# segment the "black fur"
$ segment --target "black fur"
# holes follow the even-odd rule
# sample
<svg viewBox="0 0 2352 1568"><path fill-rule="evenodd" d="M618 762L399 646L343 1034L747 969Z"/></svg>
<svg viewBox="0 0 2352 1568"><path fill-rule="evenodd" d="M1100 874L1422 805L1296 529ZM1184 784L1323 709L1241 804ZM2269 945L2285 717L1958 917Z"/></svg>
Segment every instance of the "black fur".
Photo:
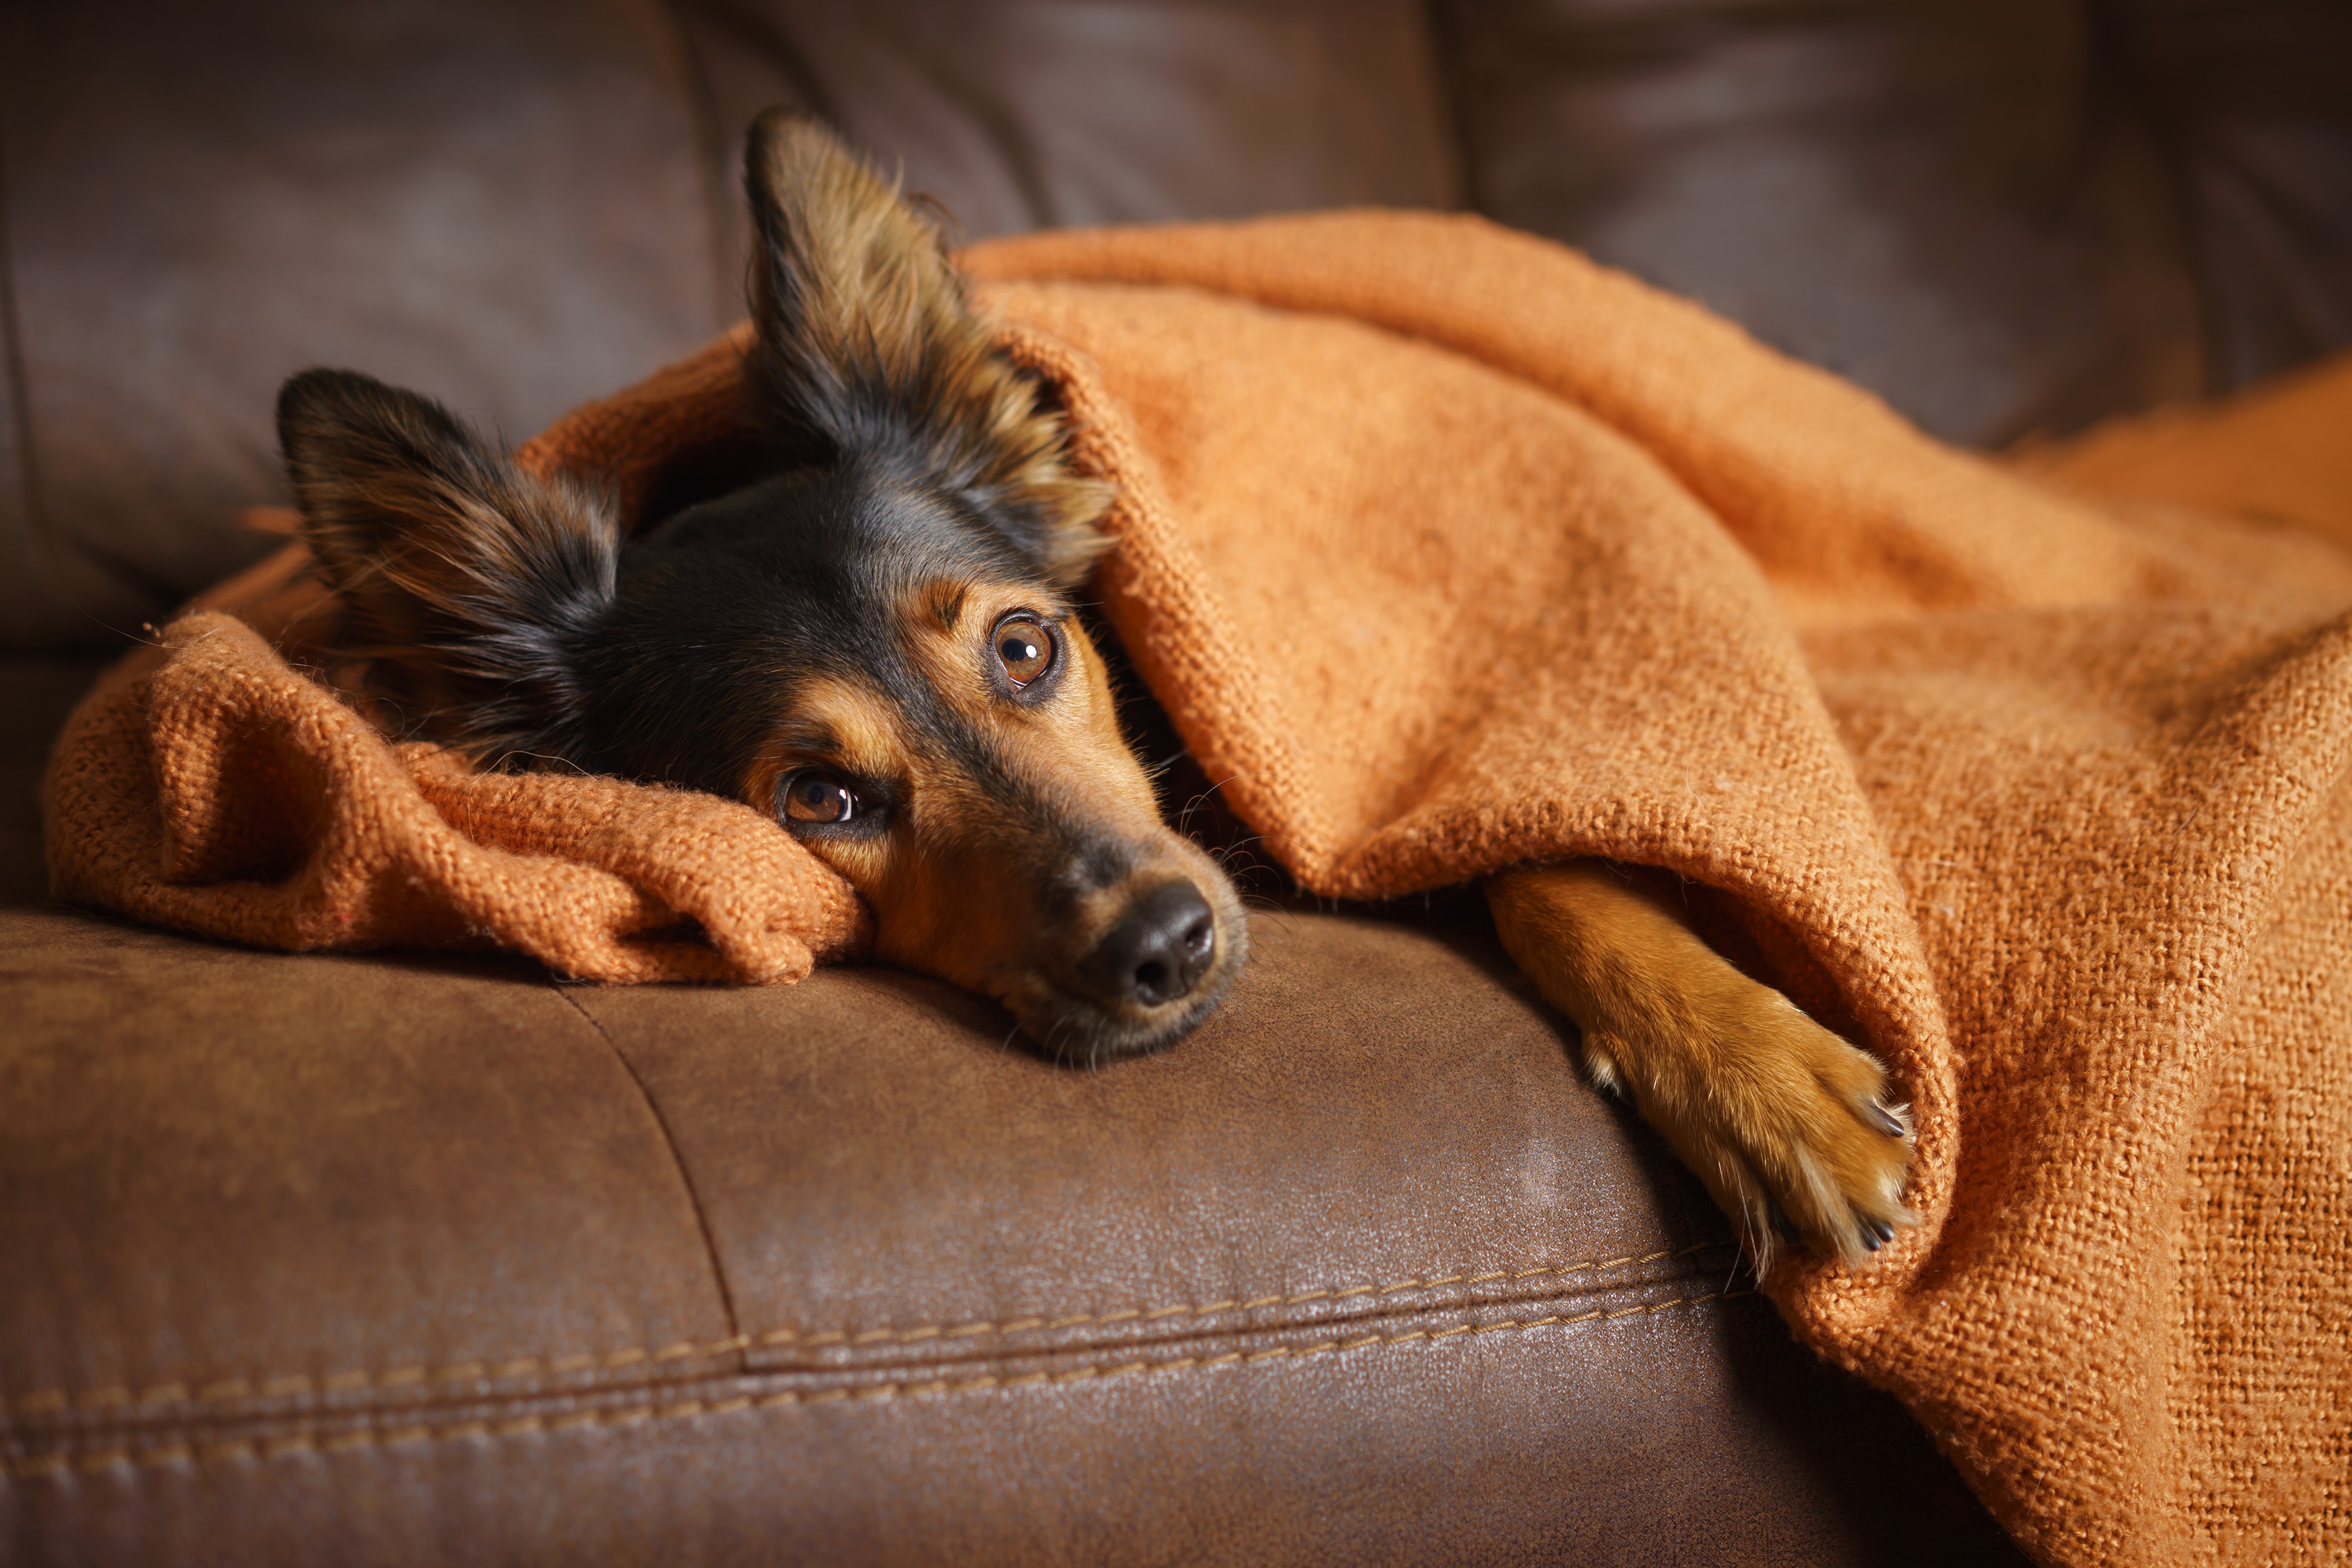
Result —
<svg viewBox="0 0 2352 1568"><path fill-rule="evenodd" d="M369 685L405 728L457 741L487 759L572 758L593 744L581 726L587 706L581 664L615 602L622 543L608 498L572 480L537 481L487 449L442 405L353 372L317 370L294 376L281 391L277 412L279 437L309 543L342 604L341 653L369 664Z"/></svg>
<svg viewBox="0 0 2352 1568"><path fill-rule="evenodd" d="M1035 386L994 350L989 328L968 309L965 287L928 221L816 125L774 109L754 124L747 145L746 190L760 244L751 290L760 337L746 364L768 432L787 462L824 465L860 458L879 482L919 480L1003 534L1050 579L1066 585L1082 579L1108 542L1091 526L1109 499L1106 488L1074 476L1063 460L1060 422L1038 409Z"/></svg>
<svg viewBox="0 0 2352 1568"><path fill-rule="evenodd" d="M1247 949L1240 904L1209 856L1168 830L1119 727L1104 670L1066 596L1108 543L1095 526L1109 491L1072 471L1062 424L1032 379L998 350L927 220L816 126L771 113L752 130L747 175L762 257L752 282L756 340L745 361L759 438L680 454L652 487L669 515L626 520L587 486L530 479L431 402L348 372L311 371L289 381L279 401L280 433L310 543L342 609L341 648L397 724L498 767L569 767L730 795L770 811L869 899L878 954L999 997L1039 1041L1092 1058L1166 1045L1216 1006ZM1016 678L999 633L1016 625L1056 655Z"/></svg>
<svg viewBox="0 0 2352 1568"><path fill-rule="evenodd" d="M797 681L822 675L857 676L878 686L943 740L954 727L930 710L929 687L909 666L894 628L901 605L920 580L945 576L1032 583L1042 605L1059 598L1035 568L1005 542L1004 536L940 487L903 477L906 455L887 450L879 457L793 471L682 512L624 550L618 600L581 662L600 751L583 766L731 794Z"/></svg>
<svg viewBox="0 0 2352 1568"><path fill-rule="evenodd" d="M771 112L752 133L746 179L765 259L752 286L758 336L747 361L772 476L685 510L623 544L609 500L577 483L532 480L435 403L350 371L311 371L291 379L279 397L279 433L310 540L346 610L342 653L369 663L368 684L403 727L499 766L564 765L735 793L790 682L814 673L857 670L886 678L900 656L883 632L912 567L1034 582L1046 598L1081 574L1108 541L1092 526L1108 494L1067 468L1059 420L1039 407L1037 386L994 350L932 228L818 127Z"/></svg>

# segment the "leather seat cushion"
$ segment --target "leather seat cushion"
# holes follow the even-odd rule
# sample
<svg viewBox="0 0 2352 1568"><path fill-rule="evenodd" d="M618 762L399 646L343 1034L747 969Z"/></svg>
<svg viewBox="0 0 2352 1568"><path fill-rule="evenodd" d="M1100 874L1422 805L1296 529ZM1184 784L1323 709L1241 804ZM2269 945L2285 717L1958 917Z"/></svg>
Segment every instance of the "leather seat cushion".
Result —
<svg viewBox="0 0 2352 1568"><path fill-rule="evenodd" d="M93 669L60 660L0 662L0 1536L29 1562L772 1561L782 1557L1052 1562L1542 1560L1633 1563L1737 1556L1811 1563L2016 1561L2013 1550L1900 1406L1804 1353L1734 1270L1726 1223L1647 1129L1577 1078L1558 1020L1513 976L1475 898L1381 917L1295 910L1258 917L1254 961L1222 1016L1166 1056L1097 1070L1050 1065L1012 1046L1005 1015L934 981L880 968L827 968L796 988L574 987L505 957L293 956L194 941L42 902L32 789L47 739Z"/></svg>
<svg viewBox="0 0 2352 1568"><path fill-rule="evenodd" d="M1984 1562L2002 1540L1901 1409L1801 1353L1738 1274L1723 1221L1643 1128L1578 1081L1554 1019L1512 978L1473 904L1415 924L1300 912L1260 918L1257 954L1231 1006L1177 1051L1114 1068L1058 1067L1006 1046L1007 1020L990 1005L900 972L835 968L794 988L572 988L508 959L289 956L210 946L55 908L0 910L0 983L14 1013L0 1067L0 1384L7 1397L0 1538L85 1562L727 1560L739 1555L1093 1562L1481 1560L1579 1550L1589 1562L1726 1557L1872 1563L1933 1529L1951 1561Z"/></svg>

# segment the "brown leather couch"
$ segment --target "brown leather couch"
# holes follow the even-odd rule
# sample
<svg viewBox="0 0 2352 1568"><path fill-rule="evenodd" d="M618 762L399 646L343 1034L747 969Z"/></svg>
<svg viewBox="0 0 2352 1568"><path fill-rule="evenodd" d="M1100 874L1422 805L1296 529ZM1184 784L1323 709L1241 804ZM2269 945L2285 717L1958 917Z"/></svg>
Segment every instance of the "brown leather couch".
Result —
<svg viewBox="0 0 2352 1568"><path fill-rule="evenodd" d="M1653 1136L1577 1080L1558 1019L1510 973L1474 898L1399 912L1292 906L1259 919L1251 969L1223 1015L1166 1057L1086 1072L1010 1050L999 1010L918 977L844 967L792 988L596 989L493 957L285 956L187 940L45 902L34 791L46 742L98 664L176 601L259 552L236 509L283 499L268 420L279 379L314 362L363 367L521 434L693 346L739 313L742 228L730 185L734 140L758 105L790 99L824 114L947 204L967 233L1365 203L1475 206L1703 298L1781 346L1859 378L1940 434L1990 444L2249 380L2352 340L2352 29L2338 2L1575 0L812 4L803 0L232 0L199 6L112 3L0 8L0 1563L1047 1561L1991 1563L2015 1552L1905 1411L1800 1351L1738 1270L1725 1225Z"/></svg>

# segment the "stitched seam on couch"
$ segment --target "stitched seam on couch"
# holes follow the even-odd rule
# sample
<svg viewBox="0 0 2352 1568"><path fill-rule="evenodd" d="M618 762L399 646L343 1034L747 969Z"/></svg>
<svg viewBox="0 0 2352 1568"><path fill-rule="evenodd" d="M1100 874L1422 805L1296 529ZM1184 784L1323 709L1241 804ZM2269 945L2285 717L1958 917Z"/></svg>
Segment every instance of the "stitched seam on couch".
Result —
<svg viewBox="0 0 2352 1568"><path fill-rule="evenodd" d="M297 1394L357 1394L367 1389L415 1389L436 1383L505 1383L517 1377L613 1371L736 1354L748 1349L850 1347L965 1340L1133 1323L1158 1323L1215 1314L1379 1298L1412 1291L1573 1277L1731 1250L1731 1241L1702 1241L1695 1246L1527 1270L1499 1270L1349 1286L1175 1305L952 1323L920 1323L911 1328L826 1328L817 1333L775 1327L718 1340L681 1340L676 1344L643 1344L605 1354L460 1361L451 1365L399 1365L379 1373L291 1373L275 1377L229 1377L198 1385L184 1377L135 1389L121 1385L77 1395L69 1389L43 1389L0 1400L0 1416L55 1416L254 1399L285 1399Z"/></svg>
<svg viewBox="0 0 2352 1568"><path fill-rule="evenodd" d="M1373 1334L1252 1351L1133 1361L1057 1372L925 1378L812 1392L793 1390L716 1399L658 1400L559 1416L531 1416L506 1421L477 1419L439 1426L422 1423L398 1427L370 1427L327 1437L315 1432L285 1437L204 1444L171 1440L152 1447L119 1446L86 1454L51 1453L10 1461L7 1472L25 1479L130 1468L156 1468L345 1452L424 1443L535 1436L829 1404L886 1401L1104 1381L1152 1374L1193 1373L1269 1361L1297 1361L1380 1347L1421 1346L1489 1334L1605 1322L1754 1295L1753 1290L1715 1291L1612 1310L1452 1325L1386 1335Z"/></svg>
<svg viewBox="0 0 2352 1568"><path fill-rule="evenodd" d="M168 1380L137 1389L120 1385L79 1394L55 1387L0 1400L0 1416L42 1416L78 1412L124 1412L153 1406L353 1393L373 1389L411 1389L443 1382L499 1382L540 1375L621 1370L701 1359L759 1349L848 1347L1011 1336L1082 1327L1160 1322L1303 1304L1369 1300L1416 1290L1528 1281L1613 1271L1733 1249L1720 1239L1675 1249L1520 1270L1499 1270L1208 1301L1054 1316L1039 1315L893 1329L804 1331L783 1327L715 1340L631 1348L606 1354L475 1360L440 1367L412 1365L373 1372L229 1378L196 1385L187 1379Z"/></svg>

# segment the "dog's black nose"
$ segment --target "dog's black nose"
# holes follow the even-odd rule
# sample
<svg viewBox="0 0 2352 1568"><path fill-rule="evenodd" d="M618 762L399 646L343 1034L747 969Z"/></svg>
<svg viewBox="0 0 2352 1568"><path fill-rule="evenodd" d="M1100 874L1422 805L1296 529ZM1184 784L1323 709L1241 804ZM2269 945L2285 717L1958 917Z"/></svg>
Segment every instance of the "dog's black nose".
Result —
<svg viewBox="0 0 2352 1568"><path fill-rule="evenodd" d="M1099 998L1114 1006L1131 1001L1147 1007L1163 1004L1189 995L1213 960L1216 945L1214 916L1204 898L1189 881L1165 883L1136 900L1080 967L1082 978Z"/></svg>

